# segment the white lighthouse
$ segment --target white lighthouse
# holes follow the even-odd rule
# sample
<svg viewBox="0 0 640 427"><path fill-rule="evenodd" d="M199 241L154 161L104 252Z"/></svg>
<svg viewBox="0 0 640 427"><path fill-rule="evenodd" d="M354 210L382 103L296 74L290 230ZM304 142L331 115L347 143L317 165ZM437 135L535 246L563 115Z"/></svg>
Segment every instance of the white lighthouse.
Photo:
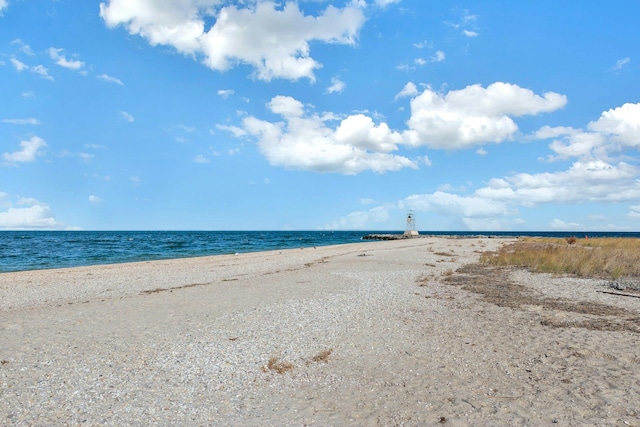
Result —
<svg viewBox="0 0 640 427"><path fill-rule="evenodd" d="M418 231L416 229L415 213L412 209L407 212L406 221L406 227L404 233L404 235L410 237L419 235Z"/></svg>

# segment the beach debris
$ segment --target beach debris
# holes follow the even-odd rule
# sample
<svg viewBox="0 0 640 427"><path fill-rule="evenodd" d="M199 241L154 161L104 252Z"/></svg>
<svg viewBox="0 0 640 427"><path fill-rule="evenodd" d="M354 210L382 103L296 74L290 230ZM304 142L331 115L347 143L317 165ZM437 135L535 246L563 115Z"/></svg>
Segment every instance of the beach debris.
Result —
<svg viewBox="0 0 640 427"><path fill-rule="evenodd" d="M638 298L640 298L640 294L632 294L616 292L608 291L598 291L596 292L607 294L622 296Z"/></svg>
<svg viewBox="0 0 640 427"><path fill-rule="evenodd" d="M363 240L398 240L411 238L411 236L409 236L401 234L369 234L362 237Z"/></svg>

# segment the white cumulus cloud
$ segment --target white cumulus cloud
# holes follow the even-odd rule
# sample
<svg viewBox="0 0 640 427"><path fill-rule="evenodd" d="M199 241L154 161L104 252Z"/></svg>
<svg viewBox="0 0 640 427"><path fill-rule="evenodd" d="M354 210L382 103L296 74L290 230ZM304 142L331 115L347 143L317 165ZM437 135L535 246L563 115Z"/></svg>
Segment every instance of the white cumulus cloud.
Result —
<svg viewBox="0 0 640 427"><path fill-rule="evenodd" d="M478 84L469 86L463 89L451 91L446 94L437 93L428 88L411 100L411 116L407 122L409 129L405 133L405 138L410 145L417 146L425 145L433 148L460 149L492 142L498 143L511 137L519 130L512 117L537 114L556 110L563 107L567 101L566 96L551 92L547 92L540 96L529 90L510 83L496 82L485 88Z"/></svg>
<svg viewBox="0 0 640 427"><path fill-rule="evenodd" d="M453 194L450 186L433 193L415 194L394 203L386 203L387 209L402 209L409 206L417 212L426 212L446 218L450 227L460 226L472 230L493 230L508 229L515 224L522 225L522 219L518 218L520 207L528 208L546 204L558 206L599 203L608 204L629 204L627 218L640 218L640 168L634 160L628 162L611 158L610 153L624 149L637 150L638 114L638 104L626 104L603 112L600 118L587 124L588 131L570 127L541 127L534 136L540 139L556 139L549 147L554 153L577 158L567 169L558 171L534 173L516 173L490 179L486 185L468 194ZM586 228L581 224L555 218L549 220L548 228L566 230ZM374 225L363 212L355 212L342 218L336 225L349 224L348 218L358 218L365 229ZM606 224L603 229L623 229L615 224ZM603 221L602 217L590 220ZM630 156L620 157L626 161ZM462 188L457 191L468 191Z"/></svg>
<svg viewBox="0 0 640 427"><path fill-rule="evenodd" d="M633 104L627 103L619 107L603 112L600 118L596 121L588 124L589 129L604 135L610 136L624 148L640 148L640 103Z"/></svg>
<svg viewBox="0 0 640 427"><path fill-rule="evenodd" d="M310 42L354 45L359 31L365 20L363 11L359 3L353 2L340 9L330 5L318 16L305 15L296 2L287 2L282 5L271 1L249 2L243 7L241 3L219 0L110 0L100 4L100 15L108 27L125 26L130 33L142 36L152 45L169 45L186 55L201 59L205 65L215 70L224 71L240 63L251 65L258 79L269 81L274 78L297 80L301 78L315 79L314 70L322 66L310 56ZM207 29L205 19L215 18L215 23Z"/></svg>
<svg viewBox="0 0 640 427"><path fill-rule="evenodd" d="M627 103L619 107L604 111L598 120L588 123L587 130L564 127L543 127L536 132L534 137L540 139L554 139L550 145L555 154L551 159L564 159L574 157L588 159L606 159L610 154L628 150L637 150L640 146L640 104Z"/></svg>
<svg viewBox="0 0 640 427"><path fill-rule="evenodd" d="M407 122L407 129L401 132L390 129L386 123L375 124L372 118L364 114L354 114L344 117L331 113L320 115L307 112L303 104L291 97L275 96L268 105L271 112L282 116L286 121L270 122L251 117L245 118L241 127L217 126L231 131L237 136L249 135L255 137L261 150L272 165L320 171L353 174L368 170L379 172L398 170L407 167L418 168L418 161L431 165L427 156L412 160L392 153L402 145L410 147L427 146L431 148L454 149L468 148L490 142L499 142L514 137L519 129L512 117L531 115L552 111L564 106L567 101L565 96L550 92L539 95L513 84L497 82L485 88L477 84L443 94L435 92L428 88L420 94L416 85L410 82L395 96L395 100L405 97L411 97L411 115ZM331 122L339 120L339 124L332 126Z"/></svg>
<svg viewBox="0 0 640 427"><path fill-rule="evenodd" d="M526 206L532 206L545 203L618 202L640 200L640 182L637 178L640 171L638 167L622 162L614 165L601 160L575 161L567 171L531 174L527 173L519 173L508 177L490 180L488 186L478 190L476 195L489 199L513 202Z"/></svg>
<svg viewBox="0 0 640 427"><path fill-rule="evenodd" d="M276 95L268 105L272 113L282 116L284 121L274 123L247 116L243 121L243 129L250 135L256 138L261 151L272 165L323 172L336 172L346 174L356 174L363 171L370 170L379 173L398 170L406 167L417 168L416 163L408 158L392 154L402 140L402 136L397 132L391 130L386 123L375 124L371 118L362 114L351 115L343 119L334 127L331 122L335 121L335 116L331 114L320 115L307 112L302 103L290 97Z"/></svg>
<svg viewBox="0 0 640 427"><path fill-rule="evenodd" d="M33 199L23 199L18 203L21 205L26 205L26 207L10 207L5 211L0 211L0 229L58 229L65 228L63 224L57 221L48 205L39 202Z"/></svg>

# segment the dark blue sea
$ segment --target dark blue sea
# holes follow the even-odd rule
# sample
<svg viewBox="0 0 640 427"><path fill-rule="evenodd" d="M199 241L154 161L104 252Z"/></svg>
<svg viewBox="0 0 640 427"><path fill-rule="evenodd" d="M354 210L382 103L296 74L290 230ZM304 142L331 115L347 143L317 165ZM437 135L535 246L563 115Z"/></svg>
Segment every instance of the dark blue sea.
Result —
<svg viewBox="0 0 640 427"><path fill-rule="evenodd" d="M183 231L0 231L0 272L20 271L130 262L239 253L310 247L361 242L363 236L372 233L403 233L399 231ZM640 237L640 233L562 233L538 232L439 232L421 231L420 234L433 235L482 236L539 236L562 237L573 235L580 237L585 234L591 237Z"/></svg>

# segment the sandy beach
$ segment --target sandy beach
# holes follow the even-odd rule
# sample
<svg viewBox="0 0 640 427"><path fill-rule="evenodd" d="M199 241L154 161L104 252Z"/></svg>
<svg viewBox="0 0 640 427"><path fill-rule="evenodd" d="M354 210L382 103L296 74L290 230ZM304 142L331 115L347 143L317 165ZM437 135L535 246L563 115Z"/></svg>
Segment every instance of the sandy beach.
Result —
<svg viewBox="0 0 640 427"><path fill-rule="evenodd" d="M640 421L640 299L609 294L603 281L559 277L477 265L478 255L512 241L508 239L430 237L426 238L187 259L0 274L0 426L102 425L217 426L379 426L480 425L503 426L639 426Z"/></svg>

